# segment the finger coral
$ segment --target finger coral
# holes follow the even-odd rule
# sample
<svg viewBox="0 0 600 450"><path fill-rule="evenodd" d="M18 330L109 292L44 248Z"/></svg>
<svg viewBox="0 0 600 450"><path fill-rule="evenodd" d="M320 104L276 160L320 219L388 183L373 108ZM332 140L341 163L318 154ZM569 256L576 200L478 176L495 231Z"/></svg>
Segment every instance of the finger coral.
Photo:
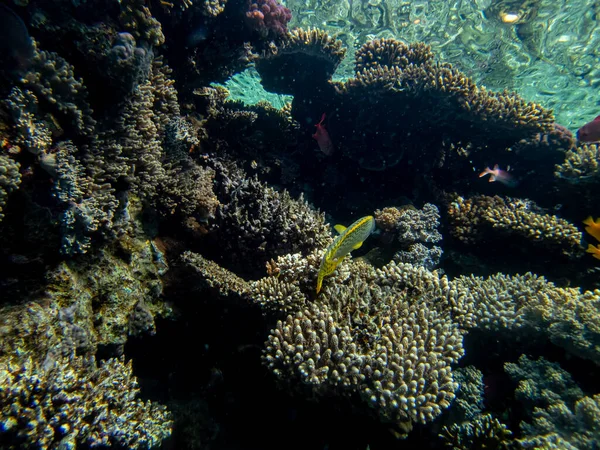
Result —
<svg viewBox="0 0 600 450"><path fill-rule="evenodd" d="M357 393L382 421L394 423L404 430L409 430L412 423L425 423L434 419L450 404L457 386L453 380L450 365L462 355L462 337L448 315L441 299L447 295L448 283L434 274L405 265L390 264L381 271L353 262L354 266L347 280L324 286L324 295L299 312L277 323L267 342L264 357L265 362L277 377L287 382L294 379L310 388L314 394L328 395L335 393L340 396Z"/></svg>

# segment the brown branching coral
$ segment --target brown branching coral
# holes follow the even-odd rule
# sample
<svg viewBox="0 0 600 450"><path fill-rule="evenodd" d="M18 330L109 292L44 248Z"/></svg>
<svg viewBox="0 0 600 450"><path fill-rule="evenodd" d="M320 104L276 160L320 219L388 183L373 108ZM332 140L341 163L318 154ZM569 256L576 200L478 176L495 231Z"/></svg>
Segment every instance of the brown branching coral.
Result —
<svg viewBox="0 0 600 450"><path fill-rule="evenodd" d="M309 206L303 198L293 199L287 191L279 192L255 178L245 179L233 179L233 184L226 187L227 193L221 197L213 229L215 241L218 245L219 262L225 262L228 267L233 267L242 273L255 274L263 273L265 263L271 259L283 254L300 252L307 253L316 248L324 248L331 237L323 215Z"/></svg>
<svg viewBox="0 0 600 450"><path fill-rule="evenodd" d="M475 328L494 331L506 330L513 331L518 330L523 333L533 333L544 336L556 345L566 349L569 353L600 363L599 343L600 339L600 293L596 291L584 291L574 288L559 288L542 277L528 273L524 275L512 276L497 274L487 278L461 276L453 280L453 292L450 300L454 316L463 329Z"/></svg>
<svg viewBox="0 0 600 450"><path fill-rule="evenodd" d="M110 359L97 367L94 359L73 356L53 361L46 361L43 367L27 358L23 361L10 359L0 362L0 420L2 424L2 440L4 448L14 449L23 448L49 448L74 447L78 444L91 447L116 445L134 449L142 449L154 447L171 434L172 421L165 407L136 398L139 392L137 381L132 374L131 362L126 363L121 359Z"/></svg>
<svg viewBox="0 0 600 450"><path fill-rule="evenodd" d="M260 73L263 85L269 91L286 94L293 94L301 92L305 88L309 90L328 81L343 58L346 50L342 46L342 42L331 37L324 31L316 29L310 29L306 30L298 28L288 33L280 44L266 51L256 63L256 69Z"/></svg>
<svg viewBox="0 0 600 450"><path fill-rule="evenodd" d="M446 446L451 447L455 450L509 450L509 439L512 433L507 426L488 413L480 416L472 421L459 424L454 424L449 427L444 427L440 436L443 440Z"/></svg>
<svg viewBox="0 0 600 450"><path fill-rule="evenodd" d="M555 167L555 176L560 179L575 183L588 183L594 181L598 176L598 172L600 156L600 152L597 144L583 144L567 152L564 161Z"/></svg>
<svg viewBox="0 0 600 450"><path fill-rule="evenodd" d="M132 34L136 39L144 41L153 46L161 46L165 41L165 37L162 31L160 22L152 16L150 9L146 6L144 0L124 0L121 5L122 10L120 16L120 20L126 30Z"/></svg>
<svg viewBox="0 0 600 450"><path fill-rule="evenodd" d="M529 245L540 246L569 257L576 257L581 255L582 249L581 245L582 233L573 225L567 221L556 216L543 213L537 208L533 202L507 198L482 196L476 196L470 199L458 197L448 205L448 212L450 223L450 232L457 239L468 244L475 244L490 236L518 236L524 239Z"/></svg>
<svg viewBox="0 0 600 450"><path fill-rule="evenodd" d="M418 43L407 45L400 41L393 39L375 39L377 40L368 41L357 50L355 56L355 72L358 73L370 68L385 67L391 68L395 66L400 67L406 67L410 64L423 64L432 63L434 56L429 45Z"/></svg>

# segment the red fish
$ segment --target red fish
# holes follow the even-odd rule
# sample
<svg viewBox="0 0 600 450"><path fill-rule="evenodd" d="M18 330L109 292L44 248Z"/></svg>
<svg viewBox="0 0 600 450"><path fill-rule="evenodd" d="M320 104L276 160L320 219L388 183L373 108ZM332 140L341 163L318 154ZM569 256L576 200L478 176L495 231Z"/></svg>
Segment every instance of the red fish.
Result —
<svg viewBox="0 0 600 450"><path fill-rule="evenodd" d="M328 132L323 124L326 117L326 113L323 113L321 120L318 124L315 125L316 131L312 136L317 142L321 151L326 155L330 155L334 152L334 147Z"/></svg>
<svg viewBox="0 0 600 450"><path fill-rule="evenodd" d="M600 141L600 116L597 116L594 120L582 126L577 132L577 138L580 142L587 143L596 142Z"/></svg>

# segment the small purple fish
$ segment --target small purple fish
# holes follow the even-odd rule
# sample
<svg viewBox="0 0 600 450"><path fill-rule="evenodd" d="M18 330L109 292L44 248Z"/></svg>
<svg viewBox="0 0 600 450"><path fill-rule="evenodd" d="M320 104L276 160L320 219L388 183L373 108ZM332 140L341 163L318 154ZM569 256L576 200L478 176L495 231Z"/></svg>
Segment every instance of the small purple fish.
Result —
<svg viewBox="0 0 600 450"><path fill-rule="evenodd" d="M582 126L577 132L577 137L578 141L585 143L600 142L600 115L593 120Z"/></svg>

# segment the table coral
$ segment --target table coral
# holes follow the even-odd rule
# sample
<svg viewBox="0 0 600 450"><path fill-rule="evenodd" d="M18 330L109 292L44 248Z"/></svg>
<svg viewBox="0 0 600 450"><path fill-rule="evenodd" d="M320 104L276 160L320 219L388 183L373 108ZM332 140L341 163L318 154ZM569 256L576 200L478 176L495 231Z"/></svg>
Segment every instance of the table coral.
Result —
<svg viewBox="0 0 600 450"><path fill-rule="evenodd" d="M260 73L262 83L266 90L282 94L299 94L303 89L307 92L313 91L316 87L328 82L346 53L342 43L321 30L313 29L294 29L286 35L281 43L271 51L265 51L256 62L256 70Z"/></svg>
<svg viewBox="0 0 600 450"><path fill-rule="evenodd" d="M388 38L366 42L356 53L356 66L354 76L343 83L336 83L338 98L331 98L331 103L339 105L336 125L329 132L336 137L348 156L367 169L382 170L392 167L401 161L423 153L423 148L430 148L432 158L419 158L429 163L435 160L441 141L448 140L464 146L469 141L474 148L489 147L491 143L506 148L533 133L549 131L553 121L552 113L539 105L525 101L516 94L506 91L495 93L477 85L469 78L450 64L435 62L428 46L419 43L409 45Z"/></svg>
<svg viewBox="0 0 600 450"><path fill-rule="evenodd" d="M583 249L581 244L582 234L579 229L564 219L554 215L546 214L536 207L535 203L526 200L506 198L497 196L491 197L479 195L468 199L457 197L448 205L448 212L450 224L450 233L457 239L468 244L475 244L496 236L503 239L513 236L521 236L526 244L533 247L540 246L569 257L576 257L581 256Z"/></svg>

